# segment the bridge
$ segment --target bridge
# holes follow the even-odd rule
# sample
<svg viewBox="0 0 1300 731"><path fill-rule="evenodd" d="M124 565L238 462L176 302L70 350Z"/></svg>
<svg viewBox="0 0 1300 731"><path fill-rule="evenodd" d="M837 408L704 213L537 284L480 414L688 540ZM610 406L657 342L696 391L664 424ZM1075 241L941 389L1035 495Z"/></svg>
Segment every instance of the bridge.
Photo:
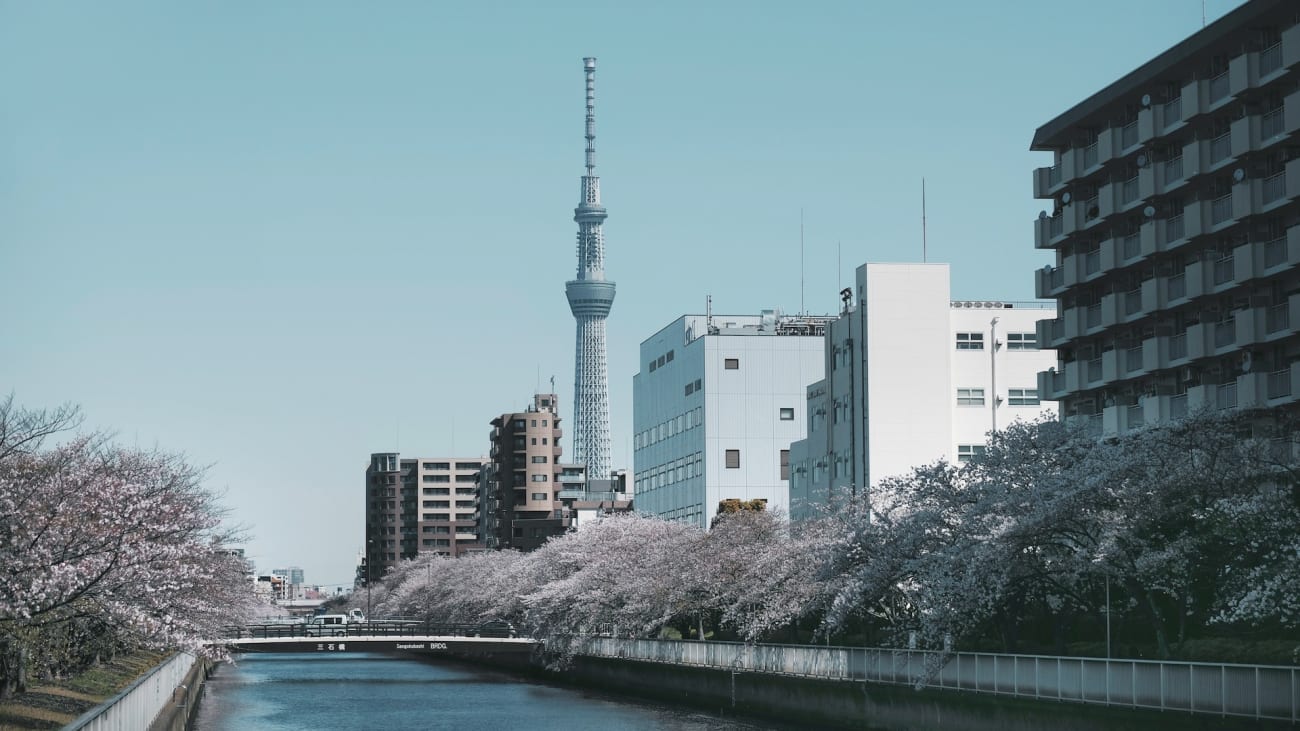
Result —
<svg viewBox="0 0 1300 731"><path fill-rule="evenodd" d="M226 637L209 643L224 646L236 652L315 653L361 652L436 654L475 653L530 653L541 643L531 638L515 636L514 628L503 622L493 622L477 625L447 624L405 620L380 620L325 627L303 623L269 623L226 628Z"/></svg>

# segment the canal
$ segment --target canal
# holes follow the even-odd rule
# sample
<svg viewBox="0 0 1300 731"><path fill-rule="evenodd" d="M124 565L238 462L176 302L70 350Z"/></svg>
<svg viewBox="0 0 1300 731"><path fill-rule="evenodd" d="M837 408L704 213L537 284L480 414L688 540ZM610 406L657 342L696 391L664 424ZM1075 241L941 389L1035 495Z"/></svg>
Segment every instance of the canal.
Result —
<svg viewBox="0 0 1300 731"><path fill-rule="evenodd" d="M692 731L781 729L787 731L793 727L719 717L695 711L544 684L473 666L366 654L255 654L242 656L235 665L223 664L207 682L194 727L200 731L270 731L383 729L387 731L442 729L498 731L526 726L531 731L596 729Z"/></svg>

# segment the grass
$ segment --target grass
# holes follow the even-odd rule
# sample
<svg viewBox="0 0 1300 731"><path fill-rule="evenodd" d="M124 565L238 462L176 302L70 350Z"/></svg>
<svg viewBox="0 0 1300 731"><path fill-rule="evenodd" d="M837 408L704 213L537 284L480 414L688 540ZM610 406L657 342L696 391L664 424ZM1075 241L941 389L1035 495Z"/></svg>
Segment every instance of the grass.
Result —
<svg viewBox="0 0 1300 731"><path fill-rule="evenodd" d="M102 663L70 678L48 681L32 687L29 691L0 702L0 731L40 729L59 729L69 724L87 711L115 695L165 659L165 654L144 652L120 656L111 661Z"/></svg>

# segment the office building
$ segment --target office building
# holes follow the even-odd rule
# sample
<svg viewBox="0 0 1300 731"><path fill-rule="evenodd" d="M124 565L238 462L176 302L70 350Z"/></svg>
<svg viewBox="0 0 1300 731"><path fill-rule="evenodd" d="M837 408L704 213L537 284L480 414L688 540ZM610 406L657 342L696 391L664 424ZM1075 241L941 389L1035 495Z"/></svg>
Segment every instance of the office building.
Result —
<svg viewBox="0 0 1300 731"><path fill-rule="evenodd" d="M1057 350L1058 362L1038 376L1043 397L1060 400L1062 416L1101 434L1115 434L1207 409L1295 407L1300 387L1300 219L1300 34L1296 4L1288 0L1251 0L1061 114L1036 130L1030 149L1052 154L1052 165L1033 170L1033 195L1050 203L1034 224L1036 247L1054 252L1056 262L1037 272L1037 294L1058 301L1060 317L1039 323L1039 341Z"/></svg>
<svg viewBox="0 0 1300 731"><path fill-rule="evenodd" d="M895 264L868 263L857 268L855 288L843 291L844 311L828 328L823 342L825 370L806 390L807 438L790 445L792 518L810 518L841 492L866 496L882 478L899 475L942 458L952 462L967 462L983 452L988 433L1016 419L1031 419L1054 406L1038 397L1036 373L1054 361L1054 354L1037 348L1036 322L1055 316L1051 303L992 300L950 300L949 265L913 263Z"/></svg>
<svg viewBox="0 0 1300 731"><path fill-rule="evenodd" d="M397 452L373 453L366 474L366 560L361 581L377 580L400 560L415 558L422 553L434 553L454 557L483 546L479 535L478 474L487 461L481 457L438 457L404 458Z"/></svg>
<svg viewBox="0 0 1300 731"><path fill-rule="evenodd" d="M769 508L788 508L788 445L804 435L805 386L823 374L823 335L828 318L782 316L770 310L756 316L684 315L641 343L641 369L634 377L634 469L636 476L636 512L689 521L707 529L720 501L726 499L767 500Z"/></svg>

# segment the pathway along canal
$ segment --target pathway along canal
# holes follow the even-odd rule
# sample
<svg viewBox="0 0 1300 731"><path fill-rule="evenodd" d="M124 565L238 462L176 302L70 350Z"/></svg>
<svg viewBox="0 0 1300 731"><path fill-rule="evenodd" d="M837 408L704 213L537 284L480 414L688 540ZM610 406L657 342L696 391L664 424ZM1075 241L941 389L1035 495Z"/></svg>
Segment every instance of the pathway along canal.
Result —
<svg viewBox="0 0 1300 731"><path fill-rule="evenodd" d="M446 729L495 731L525 727L531 731L565 730L692 731L752 731L793 727L715 716L691 710L555 686L458 663L443 663L370 654L252 654L242 656L235 665L223 664L207 682L194 727L197 731L406 730Z"/></svg>

